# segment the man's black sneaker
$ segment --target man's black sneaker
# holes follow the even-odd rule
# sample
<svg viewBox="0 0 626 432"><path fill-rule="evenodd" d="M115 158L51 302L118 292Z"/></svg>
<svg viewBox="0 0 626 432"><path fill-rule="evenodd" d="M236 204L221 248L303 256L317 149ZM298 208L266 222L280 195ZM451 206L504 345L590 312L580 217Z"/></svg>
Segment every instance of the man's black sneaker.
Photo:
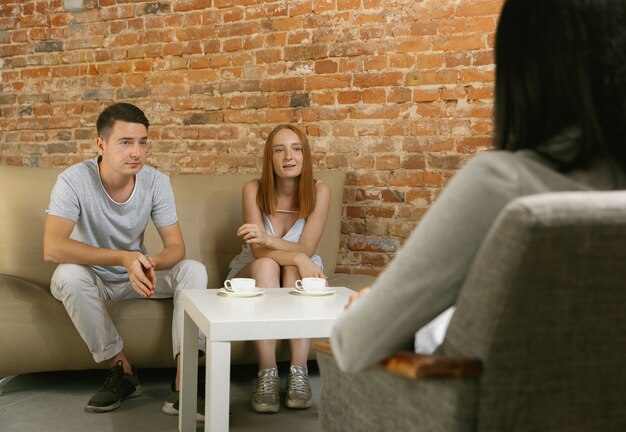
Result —
<svg viewBox="0 0 626 432"><path fill-rule="evenodd" d="M171 382L170 388L170 392L162 408L163 412L169 415L179 415L179 392L175 388L175 382ZM196 421L205 421L205 408L204 389L201 382L198 388L197 404L197 408Z"/></svg>
<svg viewBox="0 0 626 432"><path fill-rule="evenodd" d="M123 400L140 396L142 393L137 377L131 374L124 373L123 367L123 363L120 359L114 367L109 370L102 388L91 398L85 408L87 411L102 412L107 412L118 408Z"/></svg>

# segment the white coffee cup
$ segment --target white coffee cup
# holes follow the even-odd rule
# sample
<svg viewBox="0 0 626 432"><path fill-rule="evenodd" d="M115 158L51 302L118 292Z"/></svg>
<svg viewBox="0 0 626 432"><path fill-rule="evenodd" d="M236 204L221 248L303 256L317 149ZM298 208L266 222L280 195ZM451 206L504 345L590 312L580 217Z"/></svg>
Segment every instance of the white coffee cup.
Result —
<svg viewBox="0 0 626 432"><path fill-rule="evenodd" d="M256 283L255 279L251 278L233 278L225 281L224 284L224 289L230 292L237 293L242 293L251 292L256 289Z"/></svg>
<svg viewBox="0 0 626 432"><path fill-rule="evenodd" d="M297 291L304 292L314 292L316 293L328 291L330 287L327 287L325 278L306 277L295 282L295 287Z"/></svg>

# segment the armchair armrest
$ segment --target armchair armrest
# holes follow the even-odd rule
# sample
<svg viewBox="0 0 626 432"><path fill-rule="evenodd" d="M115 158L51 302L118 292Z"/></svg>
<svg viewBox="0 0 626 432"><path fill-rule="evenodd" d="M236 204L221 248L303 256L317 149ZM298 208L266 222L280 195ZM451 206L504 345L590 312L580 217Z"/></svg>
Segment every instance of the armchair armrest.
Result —
<svg viewBox="0 0 626 432"><path fill-rule="evenodd" d="M482 366L481 361L477 359L461 358L455 358L440 356L416 354L415 352L404 351L388 358L381 362L380 367L391 374L414 380L425 378L463 378L476 377L480 375L482 370ZM314 349L325 354L332 355L332 350L330 344L325 342L317 342L312 345Z"/></svg>

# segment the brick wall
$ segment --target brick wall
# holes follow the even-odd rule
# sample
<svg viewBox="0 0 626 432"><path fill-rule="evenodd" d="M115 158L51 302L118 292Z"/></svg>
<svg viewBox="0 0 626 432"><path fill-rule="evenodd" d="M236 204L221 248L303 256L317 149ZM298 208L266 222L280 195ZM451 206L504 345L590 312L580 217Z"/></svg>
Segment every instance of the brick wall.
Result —
<svg viewBox="0 0 626 432"><path fill-rule="evenodd" d="M385 266L449 178L476 151L489 147L492 130L493 84L493 37L501 0L173 0L167 1L81 0L16 1L0 0L0 164L62 168L94 155L95 119L104 107L115 101L130 101L145 110L151 122L151 164L168 173L220 173L260 171L260 151L267 132L278 123L291 122L301 124L311 138L316 169L343 168L349 173L345 194L339 271L376 273Z"/></svg>

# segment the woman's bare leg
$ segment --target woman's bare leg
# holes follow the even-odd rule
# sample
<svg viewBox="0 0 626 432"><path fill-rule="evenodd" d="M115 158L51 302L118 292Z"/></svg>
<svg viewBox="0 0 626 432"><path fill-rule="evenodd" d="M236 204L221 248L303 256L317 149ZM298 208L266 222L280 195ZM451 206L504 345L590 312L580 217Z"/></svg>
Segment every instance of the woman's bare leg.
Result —
<svg viewBox="0 0 626 432"><path fill-rule="evenodd" d="M291 365L298 365L302 366L306 369L311 340L309 339L292 339L288 342L290 343L291 357ZM282 288L294 288L296 280L300 279L300 275L296 266L286 266L283 267L282 280Z"/></svg>
<svg viewBox="0 0 626 432"><path fill-rule="evenodd" d="M262 288L280 287L280 266L272 258L259 258L247 266L237 273L236 277L250 277L255 279L257 287ZM276 340L259 340L254 342L255 349L257 353L257 357L259 362L259 370L263 370L269 368L276 368Z"/></svg>

